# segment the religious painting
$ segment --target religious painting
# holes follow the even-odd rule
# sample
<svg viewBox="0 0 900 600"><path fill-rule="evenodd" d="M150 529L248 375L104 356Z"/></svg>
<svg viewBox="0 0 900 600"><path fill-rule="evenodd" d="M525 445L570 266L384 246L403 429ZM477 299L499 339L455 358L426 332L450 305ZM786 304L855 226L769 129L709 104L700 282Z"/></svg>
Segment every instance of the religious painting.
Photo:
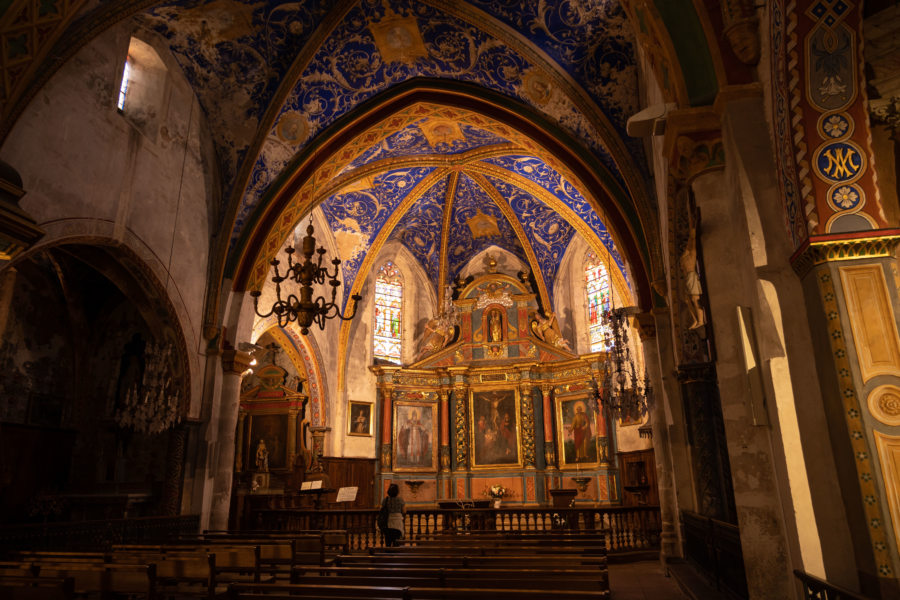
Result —
<svg viewBox="0 0 900 600"><path fill-rule="evenodd" d="M372 436L372 425L373 417L372 413L373 403L350 401L348 405L348 435L359 436Z"/></svg>
<svg viewBox="0 0 900 600"><path fill-rule="evenodd" d="M260 472L267 472L272 469L282 469L287 467L288 441L288 413L278 414L254 414L250 416L250 429L248 455L245 465L245 470Z"/></svg>
<svg viewBox="0 0 900 600"><path fill-rule="evenodd" d="M394 433L393 456L393 467L395 472L429 472L437 470L437 427L438 423L437 407L434 403L398 400L394 402L394 412L393 429Z"/></svg>
<svg viewBox="0 0 900 600"><path fill-rule="evenodd" d="M595 465L599 462L598 441L599 419L592 400L588 397L558 398L556 404L557 431L558 445L560 449L560 466L568 466Z"/></svg>
<svg viewBox="0 0 900 600"><path fill-rule="evenodd" d="M517 388L506 389L473 390L470 395L470 428L473 468L518 466L522 464L521 439L519 428L519 400Z"/></svg>

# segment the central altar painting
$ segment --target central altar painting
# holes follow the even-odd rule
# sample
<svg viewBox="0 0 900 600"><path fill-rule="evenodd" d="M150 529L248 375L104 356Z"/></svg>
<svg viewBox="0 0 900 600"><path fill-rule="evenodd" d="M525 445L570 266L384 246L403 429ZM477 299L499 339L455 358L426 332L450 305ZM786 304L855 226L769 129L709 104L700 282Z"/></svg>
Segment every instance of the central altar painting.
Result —
<svg viewBox="0 0 900 600"><path fill-rule="evenodd" d="M470 409L471 421L469 429L472 437L471 446L473 450L473 467L496 467L521 466L521 439L519 423L519 399L517 389L472 390L470 397Z"/></svg>

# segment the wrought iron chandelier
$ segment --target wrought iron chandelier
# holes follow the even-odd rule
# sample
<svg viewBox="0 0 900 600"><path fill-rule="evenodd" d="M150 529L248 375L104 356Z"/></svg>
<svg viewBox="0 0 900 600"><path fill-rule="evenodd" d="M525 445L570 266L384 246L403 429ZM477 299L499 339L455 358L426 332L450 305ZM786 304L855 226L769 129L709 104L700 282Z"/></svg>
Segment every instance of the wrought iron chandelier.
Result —
<svg viewBox="0 0 900 600"><path fill-rule="evenodd" d="M598 393L600 401L606 406L611 417L620 420L628 419L640 422L646 417L653 402L653 392L646 369L643 378L639 378L629 344L628 330L629 326L628 322L632 311L628 308L617 308L613 306L602 314L602 322L607 328L606 334L607 356L602 386Z"/></svg>
<svg viewBox="0 0 900 600"><path fill-rule="evenodd" d="M317 324L320 330L324 330L326 321L335 318L345 321L355 317L358 302L362 297L357 294L352 295L348 314L344 316L336 301L337 291L341 283L338 277L341 260L335 257L331 262L335 270L332 274L322 264L326 250L320 246L317 250L311 216L301 245L302 261L294 262L293 257L296 249L290 245L284 250L287 255L287 269L282 276L279 270L280 261L275 257L270 262L275 272L272 279L276 287L276 299L268 313L261 313L257 305L262 291L252 291L251 295L254 299L254 308L258 316L266 318L273 314L277 317L279 326L284 327L295 320L298 324L301 333L307 335L311 324ZM300 284L299 296L292 293L282 299L281 283L289 279ZM313 299L313 285L327 283L331 286L331 297L328 301L321 295ZM314 253L318 257L313 260Z"/></svg>

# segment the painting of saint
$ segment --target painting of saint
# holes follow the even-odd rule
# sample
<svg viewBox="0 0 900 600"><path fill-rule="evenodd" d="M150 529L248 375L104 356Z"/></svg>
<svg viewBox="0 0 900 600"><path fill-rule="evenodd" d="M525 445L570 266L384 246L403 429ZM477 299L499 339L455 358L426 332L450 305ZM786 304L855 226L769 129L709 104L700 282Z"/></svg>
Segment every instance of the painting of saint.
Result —
<svg viewBox="0 0 900 600"><path fill-rule="evenodd" d="M573 399L558 399L557 404L557 416L560 426L558 429L559 443L561 450L562 465L596 464L598 460L598 452L597 443L599 430L597 414L593 407L593 403L587 398L575 398Z"/></svg>
<svg viewBox="0 0 900 600"><path fill-rule="evenodd" d="M473 467L483 466L521 465L521 454L519 446L518 419L518 401L517 392L513 389L500 389L497 390L473 391L470 398L471 406L471 443L473 450Z"/></svg>
<svg viewBox="0 0 900 600"><path fill-rule="evenodd" d="M350 401L348 404L348 435L357 436L372 436L372 403Z"/></svg>
<svg viewBox="0 0 900 600"><path fill-rule="evenodd" d="M394 469L398 471L429 471L436 470L437 451L436 438L437 419L435 417L435 405L424 402L413 402L397 401L395 405L394 426L395 438L393 451L394 457Z"/></svg>

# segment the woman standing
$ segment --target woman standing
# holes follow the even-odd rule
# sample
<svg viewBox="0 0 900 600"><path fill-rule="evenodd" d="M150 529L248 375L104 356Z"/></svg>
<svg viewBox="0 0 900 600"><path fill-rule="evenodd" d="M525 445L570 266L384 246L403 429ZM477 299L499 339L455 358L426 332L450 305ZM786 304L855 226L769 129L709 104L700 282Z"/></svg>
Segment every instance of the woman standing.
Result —
<svg viewBox="0 0 900 600"><path fill-rule="evenodd" d="M399 488L397 484L391 484L388 489L387 496L383 501L383 506L387 507L388 516L387 527L384 532L385 536L385 543L387 547L399 545L398 540L402 537L404 526L405 504L402 498L398 498L399 492Z"/></svg>

